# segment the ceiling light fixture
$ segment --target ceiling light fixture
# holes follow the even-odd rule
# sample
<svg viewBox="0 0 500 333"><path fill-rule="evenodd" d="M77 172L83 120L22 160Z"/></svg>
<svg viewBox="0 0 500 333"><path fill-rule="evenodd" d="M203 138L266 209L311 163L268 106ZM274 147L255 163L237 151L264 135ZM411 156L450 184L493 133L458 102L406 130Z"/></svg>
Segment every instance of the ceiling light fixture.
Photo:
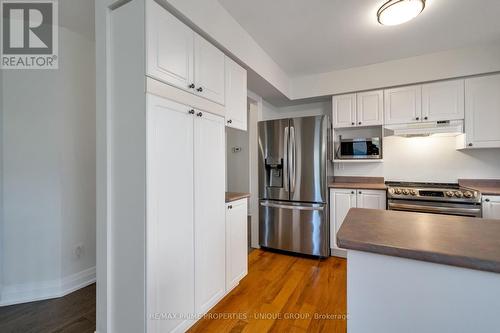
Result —
<svg viewBox="0 0 500 333"><path fill-rule="evenodd" d="M424 10L425 6L425 0L388 0L385 4L381 6L377 13L378 22L383 25L396 25L404 23L414 18L420 14Z"/></svg>

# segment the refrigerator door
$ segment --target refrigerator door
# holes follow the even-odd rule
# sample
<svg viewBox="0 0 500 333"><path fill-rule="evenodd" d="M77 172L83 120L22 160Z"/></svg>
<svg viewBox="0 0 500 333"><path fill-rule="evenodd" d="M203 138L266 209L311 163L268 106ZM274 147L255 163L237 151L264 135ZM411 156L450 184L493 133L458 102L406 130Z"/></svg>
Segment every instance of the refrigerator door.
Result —
<svg viewBox="0 0 500 333"><path fill-rule="evenodd" d="M289 200L288 152L289 136L289 119L280 120L264 121L259 123L259 140L258 144L259 148L259 198L264 199L285 200Z"/></svg>
<svg viewBox="0 0 500 333"><path fill-rule="evenodd" d="M314 202L323 203L327 202L327 149L328 119L327 115L310 117L294 118L290 120L289 164L290 184L290 200L304 202Z"/></svg>
<svg viewBox="0 0 500 333"><path fill-rule="evenodd" d="M260 245L264 247L324 257L329 256L329 246L328 242L329 230L327 215L327 206L324 204L305 204L290 202L261 200L259 207L259 233Z"/></svg>

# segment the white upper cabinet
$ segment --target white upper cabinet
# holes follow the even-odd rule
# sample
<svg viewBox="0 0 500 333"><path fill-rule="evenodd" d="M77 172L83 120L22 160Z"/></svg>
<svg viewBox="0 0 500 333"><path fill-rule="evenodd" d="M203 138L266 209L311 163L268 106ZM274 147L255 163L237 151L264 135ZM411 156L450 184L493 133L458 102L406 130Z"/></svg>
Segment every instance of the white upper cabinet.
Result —
<svg viewBox="0 0 500 333"><path fill-rule="evenodd" d="M357 100L356 104L357 112L357 126L366 126L383 125L384 110L383 99L383 90L378 90L376 91L370 91L361 93L357 93Z"/></svg>
<svg viewBox="0 0 500 333"><path fill-rule="evenodd" d="M157 3L154 1L147 1L147 13L148 17L147 24L147 74L157 79L186 90L194 83L194 32Z"/></svg>
<svg viewBox="0 0 500 333"><path fill-rule="evenodd" d="M433 121L456 120L464 119L464 79L454 80L425 84L422 87L422 112L423 120Z"/></svg>
<svg viewBox="0 0 500 333"><path fill-rule="evenodd" d="M196 111L194 126L194 210L195 224L194 228L195 270L195 311L199 314L204 313L219 301L225 292L225 286L226 269L225 265L226 243L225 202L225 133L224 118L200 111ZM177 163L175 156L171 156L173 163Z"/></svg>
<svg viewBox="0 0 500 333"><path fill-rule="evenodd" d="M247 274L248 260L247 218L248 214L248 207L247 198L227 203L226 204L226 291L228 291L236 286L243 277Z"/></svg>
<svg viewBox="0 0 500 333"><path fill-rule="evenodd" d="M357 207L360 208L379 209L386 210L386 191L378 190L357 190Z"/></svg>
<svg viewBox="0 0 500 333"><path fill-rule="evenodd" d="M333 122L333 127L336 128L351 127L356 126L356 94L348 94L344 95L332 96Z"/></svg>
<svg viewBox="0 0 500 333"><path fill-rule="evenodd" d="M147 75L156 79L223 105L225 101L225 55L213 45L197 34L153 0L147 2Z"/></svg>
<svg viewBox="0 0 500 333"><path fill-rule="evenodd" d="M226 87L225 92L226 124L227 126L246 131L247 129L247 71L231 59L227 57L225 59L225 73L226 77L225 82Z"/></svg>
<svg viewBox="0 0 500 333"><path fill-rule="evenodd" d="M195 37L195 90L197 94L220 104L224 105L225 99L225 55L218 49L200 36L196 34Z"/></svg>
<svg viewBox="0 0 500 333"><path fill-rule="evenodd" d="M482 201L482 206L483 218L490 219L499 219L500 221L500 196L483 196Z"/></svg>
<svg viewBox="0 0 500 333"><path fill-rule="evenodd" d="M500 75L494 75L465 79L465 137L467 148L493 148L500 147Z"/></svg>
<svg viewBox="0 0 500 333"><path fill-rule="evenodd" d="M384 90L385 124L400 124L420 122L422 117L421 100L422 85L414 85L412 86L408 86Z"/></svg>

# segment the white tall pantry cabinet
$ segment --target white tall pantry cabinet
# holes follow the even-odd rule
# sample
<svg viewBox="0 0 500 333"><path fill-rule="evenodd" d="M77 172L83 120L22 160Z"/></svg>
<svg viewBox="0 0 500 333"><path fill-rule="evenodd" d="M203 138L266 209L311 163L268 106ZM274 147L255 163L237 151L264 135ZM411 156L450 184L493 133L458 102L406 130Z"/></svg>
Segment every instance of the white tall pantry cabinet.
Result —
<svg viewBox="0 0 500 333"><path fill-rule="evenodd" d="M108 19L108 61L109 65L107 107L107 153L109 253L107 285L112 289L108 291L108 327L111 332L157 333L184 332L203 314L212 308L228 291L227 284L231 282L233 288L246 273L246 232L237 228L227 230L225 195L225 128L227 114L236 121L237 126L247 129L241 113L246 114L246 71L233 62L230 85L226 81L227 57L218 49L189 28L153 0L131 0L110 8ZM226 236L234 238L231 243L231 271L226 264L227 256ZM242 215L246 224L246 207L235 211L232 218L237 219ZM226 98L226 89L233 90L235 99Z"/></svg>

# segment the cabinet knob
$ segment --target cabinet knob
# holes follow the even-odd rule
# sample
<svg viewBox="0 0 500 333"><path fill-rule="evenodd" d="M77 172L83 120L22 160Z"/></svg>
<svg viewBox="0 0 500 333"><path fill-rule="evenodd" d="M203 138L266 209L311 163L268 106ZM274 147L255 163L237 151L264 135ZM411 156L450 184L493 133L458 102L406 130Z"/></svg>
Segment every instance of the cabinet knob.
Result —
<svg viewBox="0 0 500 333"><path fill-rule="evenodd" d="M196 110L192 109L188 111L189 114L193 114L196 112L194 111Z"/></svg>
<svg viewBox="0 0 500 333"><path fill-rule="evenodd" d="M420 121L420 117L416 117L417 122L419 119Z"/></svg>
<svg viewBox="0 0 500 333"><path fill-rule="evenodd" d="M188 87L188 88L193 89L195 88L195 84L193 83L191 83Z"/></svg>
<svg viewBox="0 0 500 333"><path fill-rule="evenodd" d="M486 197L485 202L490 202L490 200L491 199L487 198Z"/></svg>
<svg viewBox="0 0 500 333"><path fill-rule="evenodd" d="M428 119L427 115L425 118L424 116L424 120L428 120Z"/></svg>
<svg viewBox="0 0 500 333"><path fill-rule="evenodd" d="M362 194L362 191L359 191L358 194Z"/></svg>
<svg viewBox="0 0 500 333"><path fill-rule="evenodd" d="M204 88L200 87L196 89L198 92L202 92L204 90L202 89Z"/></svg>
<svg viewBox="0 0 500 333"><path fill-rule="evenodd" d="M351 194L355 194L355 191L351 191Z"/></svg>
<svg viewBox="0 0 500 333"><path fill-rule="evenodd" d="M203 113L202 112L198 112L197 115L198 117L202 117L203 115Z"/></svg>
<svg viewBox="0 0 500 333"><path fill-rule="evenodd" d="M473 146L473 143L469 143L468 146L471 147Z"/></svg>
<svg viewBox="0 0 500 333"><path fill-rule="evenodd" d="M230 124L232 123L232 120L230 119L226 122Z"/></svg>
<svg viewBox="0 0 500 333"><path fill-rule="evenodd" d="M352 122L351 125L355 125L355 122Z"/></svg>
<svg viewBox="0 0 500 333"><path fill-rule="evenodd" d="M234 206L230 205L229 204L228 209L232 209L233 207Z"/></svg>
<svg viewBox="0 0 500 333"><path fill-rule="evenodd" d="M358 122L359 125L363 124L361 123L363 122Z"/></svg>

